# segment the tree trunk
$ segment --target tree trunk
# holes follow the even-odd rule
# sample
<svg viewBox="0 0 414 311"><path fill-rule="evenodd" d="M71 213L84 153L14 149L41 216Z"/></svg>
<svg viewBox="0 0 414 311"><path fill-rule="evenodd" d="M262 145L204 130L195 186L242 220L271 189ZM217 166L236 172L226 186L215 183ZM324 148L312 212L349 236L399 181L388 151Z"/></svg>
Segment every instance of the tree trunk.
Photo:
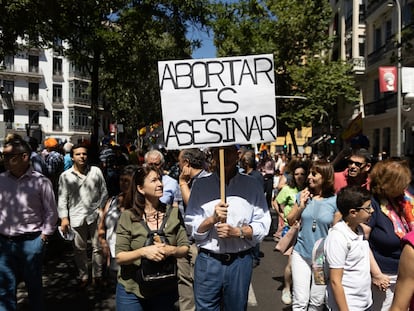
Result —
<svg viewBox="0 0 414 311"><path fill-rule="evenodd" d="M289 128L288 132L290 133L291 138L294 149L294 154L298 154L299 153L297 144L295 135L294 131L296 130L294 129Z"/></svg>
<svg viewBox="0 0 414 311"><path fill-rule="evenodd" d="M101 52L99 48L94 49L92 65L91 80L91 106L92 122L91 145L89 151L89 161L96 164L99 163L99 127L100 123L99 116L99 78L100 60Z"/></svg>

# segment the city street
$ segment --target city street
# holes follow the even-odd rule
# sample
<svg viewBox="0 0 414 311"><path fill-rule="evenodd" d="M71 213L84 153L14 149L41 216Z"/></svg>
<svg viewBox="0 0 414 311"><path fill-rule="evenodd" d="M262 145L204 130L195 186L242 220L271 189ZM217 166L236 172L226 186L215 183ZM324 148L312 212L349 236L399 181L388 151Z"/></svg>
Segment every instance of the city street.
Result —
<svg viewBox="0 0 414 311"><path fill-rule="evenodd" d="M91 285L85 290L78 290L75 277L75 268L70 244L60 241L56 241L52 243L54 251L48 253L46 263L44 269L44 285L46 304L47 310L51 310L72 311L75 306L77 311L92 310L108 311L115 310L114 293L114 286L109 286L103 290L97 291ZM283 281L283 271L287 258L279 253L272 251L276 242L270 241L262 241L261 250L264 254L259 266L254 269L252 284L249 296L249 304L248 311L264 311L291 310L291 308L284 305L280 300ZM24 311L29 310L27 298L27 294L22 283L19 287L18 292L18 311ZM57 242L61 243L56 247Z"/></svg>

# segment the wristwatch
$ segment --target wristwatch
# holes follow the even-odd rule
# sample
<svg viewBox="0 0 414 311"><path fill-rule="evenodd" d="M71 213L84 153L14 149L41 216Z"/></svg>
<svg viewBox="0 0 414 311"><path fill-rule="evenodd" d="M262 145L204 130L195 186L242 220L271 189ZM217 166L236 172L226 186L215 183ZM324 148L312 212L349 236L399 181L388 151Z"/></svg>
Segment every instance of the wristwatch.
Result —
<svg viewBox="0 0 414 311"><path fill-rule="evenodd" d="M240 236L238 236L242 239L244 239L245 238L242 227L239 227L240 232Z"/></svg>

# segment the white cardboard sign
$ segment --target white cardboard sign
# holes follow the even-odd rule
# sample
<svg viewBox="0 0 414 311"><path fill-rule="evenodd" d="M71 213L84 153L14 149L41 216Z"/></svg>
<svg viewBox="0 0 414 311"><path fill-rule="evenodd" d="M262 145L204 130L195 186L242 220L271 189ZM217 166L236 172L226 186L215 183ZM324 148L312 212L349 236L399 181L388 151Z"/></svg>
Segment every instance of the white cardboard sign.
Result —
<svg viewBox="0 0 414 311"><path fill-rule="evenodd" d="M276 111L273 54L207 59L196 59L158 62L159 80L163 120L164 140L167 149L180 149L194 147L213 147L237 144L247 144L267 142L276 140Z"/></svg>

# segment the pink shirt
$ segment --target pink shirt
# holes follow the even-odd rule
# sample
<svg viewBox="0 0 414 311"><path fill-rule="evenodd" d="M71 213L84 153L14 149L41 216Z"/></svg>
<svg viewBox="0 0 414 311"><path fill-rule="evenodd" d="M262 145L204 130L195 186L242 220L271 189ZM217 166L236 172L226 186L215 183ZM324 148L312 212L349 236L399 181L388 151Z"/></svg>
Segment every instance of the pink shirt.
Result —
<svg viewBox="0 0 414 311"><path fill-rule="evenodd" d="M334 181L335 193L338 193L340 189L341 189L349 185L354 185L351 183L349 183L348 176L348 169L344 169L346 170L339 172L335 172L334 177ZM361 188L365 188L369 190L369 179L367 178L363 184L362 183Z"/></svg>
<svg viewBox="0 0 414 311"><path fill-rule="evenodd" d="M30 167L21 177L17 178L7 171L0 174L0 234L7 236L18 236L23 234L40 232L46 235L51 235L55 230L58 219L54 193L52 185L49 179L43 175L35 171Z"/></svg>

